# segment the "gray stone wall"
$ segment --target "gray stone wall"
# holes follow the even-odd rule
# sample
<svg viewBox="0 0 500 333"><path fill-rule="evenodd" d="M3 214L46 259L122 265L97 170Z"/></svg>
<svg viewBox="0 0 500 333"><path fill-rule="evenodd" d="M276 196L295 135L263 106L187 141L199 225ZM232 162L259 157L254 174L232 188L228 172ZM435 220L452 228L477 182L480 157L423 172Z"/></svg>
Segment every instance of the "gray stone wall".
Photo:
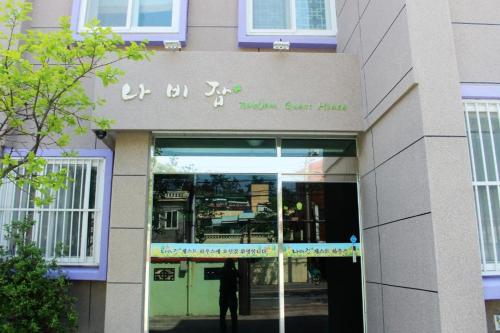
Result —
<svg viewBox="0 0 500 333"><path fill-rule="evenodd" d="M500 63L498 60L498 56L500 49L500 2L493 0L478 0L474 1L460 0L450 0L451 17L457 53L457 57L461 82L474 83L500 83Z"/></svg>
<svg viewBox="0 0 500 333"><path fill-rule="evenodd" d="M57 30L59 25L59 20L61 16L70 16L72 9L72 0L31 0L33 9L31 16L33 19L22 28L27 29L33 29L47 32ZM102 141L97 139L93 132L89 132L88 134L81 136L74 136L71 141L70 148L75 149L91 149L95 148L100 149L108 148ZM94 89L94 80L89 80L84 82L84 85L87 90L89 95L93 97Z"/></svg>
<svg viewBox="0 0 500 333"><path fill-rule="evenodd" d="M359 136L362 214L365 251L368 332L486 332L477 235L462 107L460 103L459 82L500 83L499 52L499 6L496 0L417 0L336 0L339 31L338 51L358 55L361 66L362 108L365 132ZM116 135L115 169L113 173L113 193L110 229L108 283L76 282L72 291L79 296L80 326L82 332L100 332L105 302L105 332L139 332L143 329L144 285L146 254L147 188L150 134L145 132L121 132ZM247 52L267 50L237 48L237 0L190 0L188 24L188 43L182 52L199 51ZM34 0L33 20L29 27L49 31L57 28L58 16L71 14L72 0ZM72 148L100 148L105 147L93 134L73 140ZM497 303L487 302L489 312ZM89 82L89 91L94 92L93 82Z"/></svg>
<svg viewBox="0 0 500 333"><path fill-rule="evenodd" d="M108 257L108 269L106 293L105 332L128 332L135 333L143 330L145 265L146 265L146 238L148 206L147 188L148 184L150 134L141 132L124 132L116 134L115 159L113 174L113 192L111 206L111 214Z"/></svg>
<svg viewBox="0 0 500 333"><path fill-rule="evenodd" d="M106 291L106 282L86 281L73 281L70 292L73 297L77 298L76 307L79 316L78 327L78 333L102 333L104 330L104 319Z"/></svg>
<svg viewBox="0 0 500 333"><path fill-rule="evenodd" d="M362 208L365 251L368 332L482 332L486 330L476 223L474 209L466 136L459 90L459 77L448 1L356 0L337 1L339 12L339 51L357 54L361 62L361 80L365 90L363 95L367 131L360 138L360 165Z"/></svg>
<svg viewBox="0 0 500 333"><path fill-rule="evenodd" d="M450 7L452 24L456 49L456 56L458 64L460 79L462 83L487 84L500 84L500 64L498 55L500 50L500 2L493 0L480 0L476 1L456 0L450 0ZM499 305L499 301L487 301L486 306L487 312L488 332L495 332L493 318L493 314L500 314Z"/></svg>

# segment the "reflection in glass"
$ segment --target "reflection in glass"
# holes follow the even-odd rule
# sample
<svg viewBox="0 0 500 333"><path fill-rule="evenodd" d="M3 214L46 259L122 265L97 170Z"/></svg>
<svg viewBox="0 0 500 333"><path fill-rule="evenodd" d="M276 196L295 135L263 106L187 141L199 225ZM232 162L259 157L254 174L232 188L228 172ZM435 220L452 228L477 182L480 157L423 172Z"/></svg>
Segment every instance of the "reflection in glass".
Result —
<svg viewBox="0 0 500 333"><path fill-rule="evenodd" d="M483 142L484 155L486 164L487 176L487 180L491 180L495 181L497 172L495 166L492 136L491 137L491 132L489 128L489 118L487 113L481 112L479 115L481 131Z"/></svg>
<svg viewBox="0 0 500 333"><path fill-rule="evenodd" d="M296 21L298 29L309 30L331 30L330 0L296 0Z"/></svg>
<svg viewBox="0 0 500 333"><path fill-rule="evenodd" d="M282 156L285 157L356 157L356 141L348 139L327 140L317 139L306 140L300 139L282 139Z"/></svg>
<svg viewBox="0 0 500 333"><path fill-rule="evenodd" d="M214 259L201 258L164 260L157 258L151 258L150 277L149 321L150 332L193 333L191 332L220 333L221 324L220 318L222 291L228 288L223 281L224 269L226 258ZM237 277L237 285L231 287L233 293L236 286L236 295L235 299L238 312L237 325L240 332L248 332L273 333L278 332L279 308L278 273L277 259L235 259L234 264ZM230 319L229 310L226 317L227 332L232 332L233 323Z"/></svg>
<svg viewBox="0 0 500 333"><path fill-rule="evenodd" d="M154 179L153 230L152 243L271 243L277 240L276 176L272 175L211 174L199 174L197 175L155 175Z"/></svg>
<svg viewBox="0 0 500 333"><path fill-rule="evenodd" d="M285 329L287 333L304 332L363 332L362 296L360 288L361 282L361 271L360 260L349 257L325 257L313 254L307 257L298 252L289 252L284 259L285 299ZM283 182L283 218L284 222L283 237L285 243L297 243L305 248L312 248L319 243L349 243L352 236L359 238L357 195L356 185L347 183L315 183Z"/></svg>
<svg viewBox="0 0 500 333"><path fill-rule="evenodd" d="M202 243L263 243L276 242L277 235L276 192L276 183L275 176L263 175L231 175L225 174L215 175L197 175L196 187L196 241Z"/></svg>
<svg viewBox="0 0 500 333"><path fill-rule="evenodd" d="M472 147L474 154L473 158L473 162L475 166L475 177L474 181L485 181L486 179L485 170L484 172L485 166L483 159L480 132L478 122L478 118L476 113L468 113L468 117L471 142L472 142Z"/></svg>
<svg viewBox="0 0 500 333"><path fill-rule="evenodd" d="M169 156L173 157L180 156L249 156L272 157L276 156L276 143L274 139L260 139L256 138L248 139L223 139L215 138L191 139L159 138L155 142L155 147L154 156Z"/></svg>
<svg viewBox="0 0 500 333"><path fill-rule="evenodd" d="M138 26L143 27L168 27L172 26L172 12L173 0L139 0L138 19Z"/></svg>
<svg viewBox="0 0 500 333"><path fill-rule="evenodd" d="M153 218L152 229L153 227L152 240L153 243L187 243L192 242L192 234L191 230L192 220L192 208L191 208L194 177L190 175L156 175L154 178L154 191Z"/></svg>
<svg viewBox="0 0 500 333"><path fill-rule="evenodd" d="M327 270L328 258L286 258L285 263L285 326L286 332L328 332L329 321L328 312L328 281Z"/></svg>
<svg viewBox="0 0 500 333"><path fill-rule="evenodd" d="M324 184L318 183L306 183L284 182L283 188L284 242L297 243L311 243L326 242L325 218L324 214L325 208L325 191Z"/></svg>
<svg viewBox="0 0 500 333"><path fill-rule="evenodd" d="M253 29L291 29L290 16L290 0L253 0Z"/></svg>
<svg viewBox="0 0 500 333"><path fill-rule="evenodd" d="M99 0L95 1L88 1L89 5L87 13L87 22L93 19L97 18L102 26L109 27L122 27L126 26L127 20L128 1L116 0Z"/></svg>

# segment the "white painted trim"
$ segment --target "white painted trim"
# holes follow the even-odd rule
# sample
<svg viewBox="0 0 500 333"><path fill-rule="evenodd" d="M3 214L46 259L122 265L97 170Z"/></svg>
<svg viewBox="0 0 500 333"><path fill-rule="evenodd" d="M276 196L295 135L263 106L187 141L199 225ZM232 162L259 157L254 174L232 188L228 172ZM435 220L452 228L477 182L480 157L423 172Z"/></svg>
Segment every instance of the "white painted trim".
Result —
<svg viewBox="0 0 500 333"><path fill-rule="evenodd" d="M496 187L499 194L498 198L500 207L500 180L498 160L500 156L496 154L496 146L493 134L492 115L497 115L500 128L500 100L471 100L463 99L465 113L472 171L473 177L472 183L474 191L478 226L482 267L483 275L488 275L500 271L500 260L498 250L499 241L497 231L499 223L493 220L495 216L499 216L500 212L495 212L490 191ZM472 141L471 122L469 118L470 113L475 115L478 132L480 151L476 152ZM493 154L494 175L489 178L485 146L486 141L490 144ZM485 228L490 231L491 235L492 248L489 253L493 255L493 262L486 263L487 243L485 236ZM482 169L484 173L484 180L478 180L477 174L479 166L479 160L483 162ZM479 188L484 188L486 192L486 203L481 204L479 193ZM486 128L483 128L480 118L481 114L486 115L488 123L486 124ZM489 222L488 226L483 226L483 215L487 215ZM475 153L480 153L480 159L475 161Z"/></svg>

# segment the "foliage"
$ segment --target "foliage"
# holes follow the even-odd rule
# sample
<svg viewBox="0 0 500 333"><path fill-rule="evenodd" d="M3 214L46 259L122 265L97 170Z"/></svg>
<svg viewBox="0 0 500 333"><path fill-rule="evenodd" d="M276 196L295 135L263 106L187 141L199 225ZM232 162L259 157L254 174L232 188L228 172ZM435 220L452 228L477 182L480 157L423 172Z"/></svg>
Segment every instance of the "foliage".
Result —
<svg viewBox="0 0 500 333"><path fill-rule="evenodd" d="M110 120L96 116L92 111L103 104L104 100L98 98L94 101L88 96L84 87L85 80L97 77L105 87L116 82L123 72L112 65L126 59L137 61L149 58L150 52L146 50L146 42L125 44L122 38L108 28L100 27L97 20L91 22L76 40L71 29L69 18L65 17L60 20L60 30L49 32L31 30L21 31L23 24L30 20L31 3L23 0L4 0L0 10L0 24L4 29L0 31L0 141L2 145L14 141L17 146L23 144L24 150L7 150L0 159L0 179L9 179L16 182L19 186L28 183L42 194L37 199L44 202L50 201L50 189L57 189L63 187L66 170L46 175L41 175L46 163L44 159L36 156L38 151L46 146L62 148L67 147L72 135L84 135L88 130L89 124L94 124L105 131L111 124Z"/></svg>
<svg viewBox="0 0 500 333"><path fill-rule="evenodd" d="M34 222L28 219L20 222L13 222L7 229L8 237L13 240L16 256L8 256L7 252L0 248L0 331L7 333L30 333L41 332L46 333L73 332L76 328L77 317L74 307L75 299L69 295L69 283L59 269L55 261L46 262L43 257L42 252L33 242L29 241L29 233Z"/></svg>
<svg viewBox="0 0 500 333"><path fill-rule="evenodd" d="M105 86L116 83L123 72L113 65L122 60L138 61L148 59L151 53L146 48L146 42L125 44L122 38L108 28L100 27L97 20L90 22L76 39L67 17L61 19L59 29L50 32L25 29L32 7L31 2L23 0L2 0L0 7L0 147L0 185L6 181L11 181L21 188L30 188L29 196L36 206L48 204L52 199L51 194L64 187L68 176L65 169L47 174L43 172L47 164L45 159L36 155L42 149L48 147L64 148L68 146L73 135L85 135L91 125L106 131L111 125L110 120L96 116L94 110L105 103L102 99L89 97L84 83L96 78ZM68 294L69 283L59 271L55 261L46 263L40 249L30 241L33 221L29 219L21 222L12 222L8 229L8 237L14 247L0 250L0 332L71 332L75 330L76 313L73 307L74 301ZM67 156L74 156L73 152L67 152Z"/></svg>

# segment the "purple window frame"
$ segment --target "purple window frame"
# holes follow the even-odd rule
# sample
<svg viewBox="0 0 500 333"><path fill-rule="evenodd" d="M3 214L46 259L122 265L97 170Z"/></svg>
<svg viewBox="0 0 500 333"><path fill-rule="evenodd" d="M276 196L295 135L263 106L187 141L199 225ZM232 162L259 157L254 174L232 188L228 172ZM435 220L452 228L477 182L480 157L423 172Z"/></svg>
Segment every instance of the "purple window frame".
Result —
<svg viewBox="0 0 500 333"><path fill-rule="evenodd" d="M467 84L463 83L465 84L461 84L461 94L463 99L491 99L500 100L500 85L490 84ZM485 300L500 300L500 275L483 275L483 284L484 296Z"/></svg>
<svg viewBox="0 0 500 333"><path fill-rule="evenodd" d="M281 40L286 42L290 42L290 48L309 48L336 49L337 43L337 36L323 36L285 35L247 35L247 28L248 19L247 6L247 0L239 0L238 29L238 47L263 48L272 48L275 41Z"/></svg>
<svg viewBox="0 0 500 333"><path fill-rule="evenodd" d="M79 280L106 281L107 277L108 245L110 217L111 187L113 164L113 151L106 149L77 149L72 151L78 152L78 157L96 157L105 159L103 198L101 228L100 253L99 262L99 266L67 266L61 265L62 270L70 280ZM38 152L37 156L48 157L63 157L64 150L58 149L46 149ZM17 150L17 155L22 154L25 150ZM11 148L5 148L3 152L8 152Z"/></svg>
<svg viewBox="0 0 500 333"><path fill-rule="evenodd" d="M147 39L150 45L161 45L164 40L178 40L184 48L185 45L186 47L187 35L188 0L180 0L179 33L119 33L125 42L139 42ZM82 38L78 33L81 6L82 0L74 0L73 3L71 18L71 28L74 33L74 38L78 40Z"/></svg>

